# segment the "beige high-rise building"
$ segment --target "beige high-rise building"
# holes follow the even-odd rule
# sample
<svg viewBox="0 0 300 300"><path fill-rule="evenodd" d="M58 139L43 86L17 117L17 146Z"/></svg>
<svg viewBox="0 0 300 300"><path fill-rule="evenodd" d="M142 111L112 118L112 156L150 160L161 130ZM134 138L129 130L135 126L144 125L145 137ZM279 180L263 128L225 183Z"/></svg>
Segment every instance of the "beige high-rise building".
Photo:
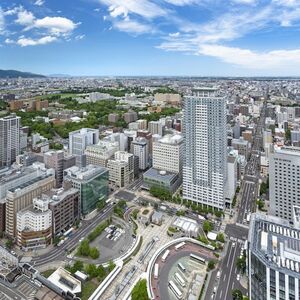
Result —
<svg viewBox="0 0 300 300"><path fill-rule="evenodd" d="M12 237L16 237L16 216L19 211L29 206L33 203L33 199L38 197L42 194L50 190L55 187L56 182L54 173L54 169L47 169L44 174L35 178L30 181L15 187L7 191L6 200L6 233Z"/></svg>
<svg viewBox="0 0 300 300"><path fill-rule="evenodd" d="M153 168L166 171L172 172L177 174L182 173L183 161L183 153L184 149L183 138L181 135L177 134L173 135L169 134L162 138L157 141L153 142Z"/></svg>
<svg viewBox="0 0 300 300"><path fill-rule="evenodd" d="M119 144L117 141L115 142L104 140L100 140L98 144L96 145L91 145L86 148L85 153L86 157L87 165L92 164L98 166L106 167L107 165L108 160L112 158L115 152L119 151Z"/></svg>

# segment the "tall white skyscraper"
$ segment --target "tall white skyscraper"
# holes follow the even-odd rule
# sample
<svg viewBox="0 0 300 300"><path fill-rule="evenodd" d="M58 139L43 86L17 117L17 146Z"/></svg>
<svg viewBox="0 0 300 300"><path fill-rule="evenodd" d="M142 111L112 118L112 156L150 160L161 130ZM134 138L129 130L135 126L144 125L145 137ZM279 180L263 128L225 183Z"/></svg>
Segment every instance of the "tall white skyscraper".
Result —
<svg viewBox="0 0 300 300"><path fill-rule="evenodd" d="M281 148L276 148L270 156L269 173L270 205L269 214L288 220L291 224L293 221L293 206L300 206L300 147L283 147Z"/></svg>
<svg viewBox="0 0 300 300"><path fill-rule="evenodd" d="M183 198L189 200L218 209L224 209L225 203L225 191L227 175L227 151L226 118L226 99L218 94L217 90L210 88L201 88L193 90L193 95L185 98L184 105L184 113L183 132L185 140L185 146L183 174Z"/></svg>
<svg viewBox="0 0 300 300"><path fill-rule="evenodd" d="M20 118L14 114L8 116L0 119L0 167L6 166L10 166L16 160L16 156L20 154Z"/></svg>

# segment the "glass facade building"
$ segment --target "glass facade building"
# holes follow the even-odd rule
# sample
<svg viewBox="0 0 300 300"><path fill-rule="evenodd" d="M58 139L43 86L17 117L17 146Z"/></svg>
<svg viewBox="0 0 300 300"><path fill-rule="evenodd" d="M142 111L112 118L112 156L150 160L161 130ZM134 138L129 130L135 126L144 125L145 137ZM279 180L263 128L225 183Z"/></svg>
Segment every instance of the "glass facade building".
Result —
<svg viewBox="0 0 300 300"><path fill-rule="evenodd" d="M80 202L81 214L85 215L91 212L96 208L99 201L103 201L107 200L109 192L109 173L107 168L101 167L93 165L89 165L84 168L79 168L75 166L65 170L64 173L64 180L71 182L73 187L78 189L80 192Z"/></svg>

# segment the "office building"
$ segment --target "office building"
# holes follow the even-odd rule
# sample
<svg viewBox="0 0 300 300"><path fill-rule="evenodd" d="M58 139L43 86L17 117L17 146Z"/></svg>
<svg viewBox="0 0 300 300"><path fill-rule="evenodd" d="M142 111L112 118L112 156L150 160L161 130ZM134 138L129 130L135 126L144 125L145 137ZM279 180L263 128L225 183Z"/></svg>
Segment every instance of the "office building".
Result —
<svg viewBox="0 0 300 300"><path fill-rule="evenodd" d="M269 181L270 203L270 214L288 220L291 224L293 221L293 215L292 210L293 206L300 206L300 147L284 147L282 148L275 148L273 153L270 155L269 168Z"/></svg>
<svg viewBox="0 0 300 300"><path fill-rule="evenodd" d="M119 151L114 154L114 159L108 160L107 169L108 167L109 173L109 181L115 184L115 186L119 187L123 187L127 185L133 181L134 177L134 155L130 153L126 152Z"/></svg>
<svg viewBox="0 0 300 300"><path fill-rule="evenodd" d="M79 190L74 188L70 185L66 184L64 188L49 191L42 195L45 199L48 199L49 203L49 208L52 212L53 223L52 224L52 231L54 237L66 231L74 225L74 223L80 219L80 210L79 203L80 205L79 194Z"/></svg>
<svg viewBox="0 0 300 300"><path fill-rule="evenodd" d="M149 155L148 144L146 139L141 137L137 137L135 141L131 142L132 152L133 154L139 158L139 168L140 170L144 170L148 168L149 164Z"/></svg>
<svg viewBox="0 0 300 300"><path fill-rule="evenodd" d="M225 190L227 178L227 147L226 124L226 99L218 94L217 90L210 88L202 88L193 91L193 95L185 98L184 105L184 127L183 134L185 138L185 154L183 170L183 198L194 202L198 204L205 205L218 209L224 209L225 203Z"/></svg>
<svg viewBox="0 0 300 300"><path fill-rule="evenodd" d="M19 211L31 205L34 198L39 197L43 193L55 187L56 179L55 181L54 169L46 169L43 174L31 180L17 186L8 190L6 196L6 214L5 219L6 223L5 230L7 234L11 237L16 237L16 216Z"/></svg>
<svg viewBox="0 0 300 300"><path fill-rule="evenodd" d="M79 167L84 167L86 164L84 152L88 145L96 145L99 141L99 129L83 128L82 129L75 131L69 133L69 153L76 156L76 165Z"/></svg>
<svg viewBox="0 0 300 300"><path fill-rule="evenodd" d="M116 152L119 151L119 144L117 141L113 142L108 140L100 140L98 144L94 145L91 145L86 148L85 152L87 164L91 164L99 166L106 167L107 165L108 160L111 159Z"/></svg>
<svg viewBox="0 0 300 300"><path fill-rule="evenodd" d="M52 213L49 209L49 203L48 199L38 198L34 198L32 205L18 212L17 213L17 244L21 247L26 250L31 250L39 248L44 248L51 243L52 237Z"/></svg>
<svg viewBox="0 0 300 300"><path fill-rule="evenodd" d="M20 153L20 117L16 116L14 113L6 117L0 118L0 167L9 166L15 162L16 158Z"/></svg>
<svg viewBox="0 0 300 300"><path fill-rule="evenodd" d="M108 116L108 121L111 123L116 123L119 119L119 114L114 113L110 113Z"/></svg>
<svg viewBox="0 0 300 300"><path fill-rule="evenodd" d="M259 214L252 214L248 239L249 244L248 249L248 259L249 299L254 300L285 300L290 299L298 300L300 296L300 242L300 230L290 226L288 221L276 217Z"/></svg>
<svg viewBox="0 0 300 300"><path fill-rule="evenodd" d="M160 120L158 121L150 121L148 124L148 128L149 132L153 135L154 134L160 134L158 135L163 136L163 131L164 127L162 122Z"/></svg>
<svg viewBox="0 0 300 300"><path fill-rule="evenodd" d="M230 208L231 208L232 201L235 195L235 194L237 187L238 173L237 175L238 169L238 160L236 156L232 154L229 154L227 158L227 186L225 196L226 194L226 206Z"/></svg>
<svg viewBox="0 0 300 300"><path fill-rule="evenodd" d="M56 186L58 188L62 186L63 179L64 159L64 151L60 150L56 151L49 151L45 153L44 154L44 161L45 165L47 168L51 168L55 170Z"/></svg>
<svg viewBox="0 0 300 300"><path fill-rule="evenodd" d="M242 138L237 139L233 139L231 144L232 144L233 149L237 150L239 154L239 155L243 155L246 159L248 159L250 152L250 145L248 141L241 137Z"/></svg>
<svg viewBox="0 0 300 300"><path fill-rule="evenodd" d="M168 134L162 138L157 141L153 142L152 166L157 169L182 174L183 160L183 153L184 149L183 138L181 135L177 134L172 135Z"/></svg>
<svg viewBox="0 0 300 300"><path fill-rule="evenodd" d="M129 110L129 111L123 114L124 121L127 123L135 122L138 118L138 116L136 112L132 110Z"/></svg>
<svg viewBox="0 0 300 300"><path fill-rule="evenodd" d="M81 214L84 215L88 214L97 208L97 204L101 201L106 201L108 196L109 190L108 179L109 175L107 169L99 166L89 165L84 168L80 168L76 166L69 168L64 171L64 180L71 183L73 187L79 190L80 196L80 204Z"/></svg>

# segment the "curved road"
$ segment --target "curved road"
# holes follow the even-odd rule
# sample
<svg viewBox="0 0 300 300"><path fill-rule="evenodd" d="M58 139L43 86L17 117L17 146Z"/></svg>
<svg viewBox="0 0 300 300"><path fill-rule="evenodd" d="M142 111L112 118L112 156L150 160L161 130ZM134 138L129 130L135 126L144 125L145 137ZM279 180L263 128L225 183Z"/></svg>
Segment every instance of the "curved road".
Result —
<svg viewBox="0 0 300 300"><path fill-rule="evenodd" d="M40 266L48 264L55 261L62 261L66 260L67 252L74 250L78 243L80 239L87 236L96 226L110 216L112 212L115 205L111 205L106 207L94 218L92 220L84 221L81 227L65 242L60 246L55 247L47 253L40 256L33 257L32 262L31 260L32 265L36 266Z"/></svg>

